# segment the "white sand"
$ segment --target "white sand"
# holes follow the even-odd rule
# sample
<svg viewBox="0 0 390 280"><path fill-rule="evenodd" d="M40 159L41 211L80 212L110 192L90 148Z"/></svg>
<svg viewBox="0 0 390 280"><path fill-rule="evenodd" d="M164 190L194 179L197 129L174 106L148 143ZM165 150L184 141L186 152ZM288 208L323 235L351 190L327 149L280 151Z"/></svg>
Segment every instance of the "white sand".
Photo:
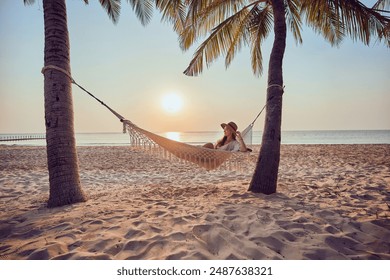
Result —
<svg viewBox="0 0 390 280"><path fill-rule="evenodd" d="M45 204L48 198L48 178L45 147L0 146L0 259L277 259L390 259L390 145L284 145L282 149L279 177L278 193L272 195L254 194L247 191L251 175L251 169L245 175L223 170L209 172L193 167L158 159L126 147L79 147L81 181L89 198L87 202L51 209L46 208Z"/></svg>

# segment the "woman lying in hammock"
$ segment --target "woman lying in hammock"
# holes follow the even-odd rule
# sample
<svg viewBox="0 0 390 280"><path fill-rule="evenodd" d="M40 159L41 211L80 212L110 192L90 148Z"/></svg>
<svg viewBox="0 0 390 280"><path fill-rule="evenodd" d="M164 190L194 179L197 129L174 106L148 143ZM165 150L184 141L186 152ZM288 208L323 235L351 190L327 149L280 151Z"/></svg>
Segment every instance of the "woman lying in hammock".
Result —
<svg viewBox="0 0 390 280"><path fill-rule="evenodd" d="M234 122L229 122L228 124L222 123L221 126L224 130L224 137L217 142L215 146L211 143L207 143L202 147L213 149L217 149L227 151L237 152L239 151L244 152L251 151L251 150L247 148L239 131L237 131L238 127Z"/></svg>

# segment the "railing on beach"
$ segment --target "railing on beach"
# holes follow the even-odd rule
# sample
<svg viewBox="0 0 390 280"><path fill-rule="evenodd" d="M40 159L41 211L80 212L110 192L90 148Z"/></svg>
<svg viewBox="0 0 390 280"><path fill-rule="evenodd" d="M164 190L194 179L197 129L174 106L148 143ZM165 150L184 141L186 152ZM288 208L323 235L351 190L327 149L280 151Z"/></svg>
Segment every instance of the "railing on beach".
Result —
<svg viewBox="0 0 390 280"><path fill-rule="evenodd" d="M6 136L0 136L0 142L3 141L19 141L34 140L38 140L45 139L45 135L8 135Z"/></svg>

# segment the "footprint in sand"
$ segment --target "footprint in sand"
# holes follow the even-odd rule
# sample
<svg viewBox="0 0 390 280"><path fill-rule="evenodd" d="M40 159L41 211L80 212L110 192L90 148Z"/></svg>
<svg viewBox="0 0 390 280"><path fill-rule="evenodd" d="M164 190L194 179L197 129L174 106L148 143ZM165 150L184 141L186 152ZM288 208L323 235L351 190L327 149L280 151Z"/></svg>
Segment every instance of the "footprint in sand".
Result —
<svg viewBox="0 0 390 280"><path fill-rule="evenodd" d="M145 232L144 232L140 230L130 229L126 234L124 237L127 239L132 239L145 235Z"/></svg>
<svg viewBox="0 0 390 280"><path fill-rule="evenodd" d="M137 251L138 249L142 249L146 247L149 243L150 242L144 241L132 240L128 242L127 242L124 247L123 250Z"/></svg>
<svg viewBox="0 0 390 280"><path fill-rule="evenodd" d="M197 225L193 227L192 232L195 237L200 240L203 241L202 239L202 235L210 230L211 226L212 225Z"/></svg>
<svg viewBox="0 0 390 280"><path fill-rule="evenodd" d="M273 219L271 217L269 213L263 210L259 211L256 212L256 214L258 221L262 224L268 224L272 223Z"/></svg>

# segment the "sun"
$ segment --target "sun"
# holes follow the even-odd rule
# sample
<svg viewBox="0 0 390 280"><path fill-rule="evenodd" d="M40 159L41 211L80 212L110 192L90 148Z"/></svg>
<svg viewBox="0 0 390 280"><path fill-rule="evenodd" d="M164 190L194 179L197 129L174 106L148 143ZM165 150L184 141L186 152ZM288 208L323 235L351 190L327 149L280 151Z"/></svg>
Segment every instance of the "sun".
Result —
<svg viewBox="0 0 390 280"><path fill-rule="evenodd" d="M174 93L171 93L166 95L162 98L162 102L161 104L164 110L169 113L175 113L179 112L182 108L183 106L183 102L181 98L178 94Z"/></svg>

